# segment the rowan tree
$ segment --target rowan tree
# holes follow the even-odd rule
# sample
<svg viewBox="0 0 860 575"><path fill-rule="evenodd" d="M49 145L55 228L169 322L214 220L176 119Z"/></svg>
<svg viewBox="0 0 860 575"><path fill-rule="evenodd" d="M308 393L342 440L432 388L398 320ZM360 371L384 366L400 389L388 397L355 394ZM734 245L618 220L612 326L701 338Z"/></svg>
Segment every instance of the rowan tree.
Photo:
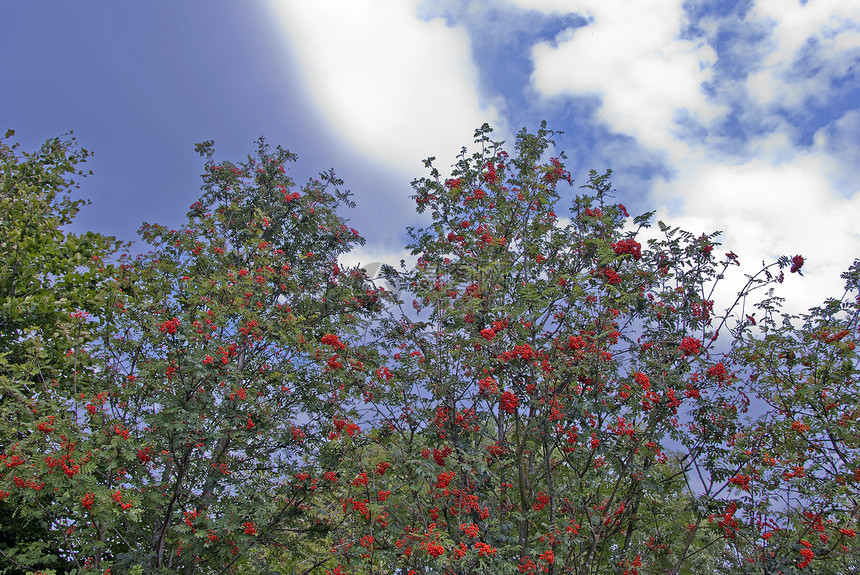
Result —
<svg viewBox="0 0 860 575"><path fill-rule="evenodd" d="M553 144L551 131L520 132L510 156L485 126L476 132L477 153L461 156L448 176L426 162L430 175L413 183L418 212L430 212L431 224L410 232L416 265L399 276L408 308L382 322L374 333L385 355L368 386L384 388L365 404L365 420L379 423L360 440L384 457L384 469L371 464L360 448L345 453L351 490L341 498L353 526L332 548L342 572L549 573L694 573L715 567L736 573L781 567L809 571L826 560L816 546L814 557L805 551L802 526L818 520L821 505L784 515L786 545L763 549L768 529L757 512L762 500L748 501L750 464L739 441L767 435L767 417L752 425L743 419L749 405L769 396L741 367L757 371L758 360L738 367L739 355L759 340L745 340L746 301L783 281L784 271L799 272L803 258L781 258L747 278L736 299L716 306L715 287L739 262L734 252L720 253L716 233L697 235L660 223L647 242L641 239L654 214L633 218L614 200L609 174L592 173L580 193L569 199L570 215L561 218L562 187L573 182L561 156L547 159ZM844 391L834 398L830 418L853 412L856 356L846 341L839 380ZM848 529L838 537L831 533L830 550L850 554L850 511L831 527ZM854 333L847 327L821 337L832 346ZM851 498L850 474L843 470L841 496ZM854 441L833 440L831 459ZM777 299L765 294L761 305L771 310ZM794 448L779 444L786 465ZM766 500L773 510L777 491L769 491ZM822 363L833 367L833 354Z"/></svg>
<svg viewBox="0 0 860 575"><path fill-rule="evenodd" d="M144 572L226 572L257 547L276 544L299 553L314 550L303 541L324 535L328 527L310 503L325 487L312 472L320 443L349 408L355 374L363 370L361 350L350 345L350 338L379 304L380 295L366 287L362 272L341 268L336 257L363 239L335 211L350 199L332 172L323 173L297 191L285 168L296 157L280 147L272 151L261 139L256 154L241 164L214 161L211 142L197 147L206 160L202 197L190 207L187 223L178 230L144 223L140 236L152 249L135 257L121 256L111 280L98 287L106 307L91 314L74 312L70 332L75 338L64 351L78 366L57 374L57 382L26 402L19 401L9 415L20 420L21 439L4 452L6 467L0 486L15 497L21 514L46 518L65 558L80 572L138 569ZM51 508L32 507L42 492L54 494Z"/></svg>
<svg viewBox="0 0 860 575"><path fill-rule="evenodd" d="M85 173L81 168L90 154L87 150L78 148L72 134L48 140L35 152L24 151L11 139L15 132L9 130L0 142L0 423L0 477L6 476L0 495L0 573L24 573L27 567L63 569L66 565L55 538L47 536L56 526L41 512L52 507L54 495L47 489L35 490L25 507L13 479L32 482L32 486L41 486L43 482L32 480L20 467L22 460L16 448L34 433L35 411L40 398L67 384L67 375L85 366L68 352L78 344L90 340L89 334L78 330L77 314L96 313L103 305L98 291L111 272L108 262L118 247L113 239L95 233L73 234L64 230L86 202L72 197Z"/></svg>
<svg viewBox="0 0 860 575"><path fill-rule="evenodd" d="M716 301L717 286L736 270L740 258L719 248L718 234L693 234L654 220L652 212L634 218L614 199L610 173L592 173L578 192L545 125L533 134L521 131L510 154L485 125L475 133L476 153L462 153L448 175L426 160L429 176L413 182L417 207L431 222L409 232L415 265L386 269L406 301L381 313L392 294L369 286L361 270L343 268L336 258L362 239L335 210L351 201L331 171L296 191L285 167L295 156L260 142L256 154L243 163L216 162L211 142L197 147L206 160L202 195L179 230L144 223L140 233L151 251L118 259L116 267L51 246L43 273L37 250L23 260L31 271L28 290L45 294L49 320L32 331L25 301L8 297L22 331L4 337L3 415L14 438L3 444L0 490L19 518L36 520L60 556L81 572L158 572L442 573L841 573L858 571L856 538L860 468L857 440L859 262L845 274L846 293L797 318L780 311L779 283L802 274L804 259L784 256L745 277L731 301ZM38 335L49 328L59 335L46 344ZM92 235L92 250L109 246ZM36 567L37 556L18 555Z"/></svg>
<svg viewBox="0 0 860 575"><path fill-rule="evenodd" d="M817 573L852 573L860 571L860 551L854 537L860 528L860 461L858 390L860 363L855 343L860 332L860 259L843 274L846 289L840 297L827 298L822 304L801 315L781 314L765 304L763 318L753 326L749 321L739 326L737 344L731 353L750 395L762 406L761 413L737 434L733 460L739 471L729 481L739 488L739 496L746 511L761 527L763 541L746 542L757 567L767 572L786 571L801 565ZM804 260L795 257L791 267L799 269Z"/></svg>

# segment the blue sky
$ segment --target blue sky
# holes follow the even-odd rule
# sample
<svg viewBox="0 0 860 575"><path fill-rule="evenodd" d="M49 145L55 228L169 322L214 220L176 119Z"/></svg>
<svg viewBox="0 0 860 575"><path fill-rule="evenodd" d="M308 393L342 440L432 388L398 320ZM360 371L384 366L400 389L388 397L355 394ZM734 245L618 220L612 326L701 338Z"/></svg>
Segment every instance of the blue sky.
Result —
<svg viewBox="0 0 860 575"><path fill-rule="evenodd" d="M47 138L73 129L81 145L95 152L81 193L94 203L80 215L77 226L133 240L142 221L178 226L198 193L202 161L193 153L193 143L214 138L218 158L237 160L253 150L253 141L260 135L301 155L293 173L298 181L333 166L356 196L359 207L348 216L369 242L353 261L400 260L405 226L419 223L409 197L411 179L425 175L420 160L434 154L443 169L483 122L493 125L499 138L509 141L523 125L534 130L544 118L552 129L566 132L556 140L579 184L590 170L612 168L619 199L634 213L658 208L660 217L696 233L723 229L723 245L751 265L783 254L807 256L806 278L786 288L804 307L841 288L838 276L860 251L860 3L837 0L635 0L199 0L134 2L44 0L6 4L0 27L0 47L4 56L0 97L0 129L15 128L18 140L31 149Z"/></svg>

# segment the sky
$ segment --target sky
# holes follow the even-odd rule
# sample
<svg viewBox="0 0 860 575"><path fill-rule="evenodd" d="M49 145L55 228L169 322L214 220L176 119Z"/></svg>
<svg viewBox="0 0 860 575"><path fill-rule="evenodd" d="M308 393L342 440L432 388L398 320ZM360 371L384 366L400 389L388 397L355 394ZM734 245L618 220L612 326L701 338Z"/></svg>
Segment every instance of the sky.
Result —
<svg viewBox="0 0 860 575"><path fill-rule="evenodd" d="M332 166L354 193L359 207L345 214L368 241L349 263L397 262L404 256L405 228L421 224L410 197L412 180L426 175L421 160L434 155L443 172L481 124L489 122L497 138L511 143L522 126L534 132L544 119L550 129L565 132L555 138L578 185L585 183L589 171L612 169L617 198L634 214L657 209L659 218L697 234L722 230L723 250L738 253L747 273L781 255L806 257L805 278L791 277L782 288L796 311L842 293L840 275L860 252L860 3L837 0L241 0L159 0L140 2L42 0L6 3L0 26L0 48L5 56L0 75L0 130L14 129L25 150L72 130L81 146L94 152L79 194L92 201L72 227L134 240L142 222L181 226L188 206L198 198L203 164L193 143L214 139L217 159L237 161L252 153L259 135L300 155L292 173L299 183Z"/></svg>

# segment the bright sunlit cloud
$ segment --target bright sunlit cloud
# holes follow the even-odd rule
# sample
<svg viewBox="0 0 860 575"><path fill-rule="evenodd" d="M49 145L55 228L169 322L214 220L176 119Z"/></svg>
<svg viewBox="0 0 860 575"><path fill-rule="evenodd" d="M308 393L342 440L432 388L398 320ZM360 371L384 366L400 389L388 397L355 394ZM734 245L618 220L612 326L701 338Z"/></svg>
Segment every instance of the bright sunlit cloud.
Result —
<svg viewBox="0 0 860 575"><path fill-rule="evenodd" d="M422 20L417 16L418 0L317 0L309 3L272 0L269 5L280 20L294 56L303 72L302 80L320 112L336 133L358 151L376 161L413 176L420 167L420 162L436 150L441 154L450 153L450 161L464 143L464 137L486 122L499 127L504 122L492 103L480 101L477 89L477 70L471 57L468 34L461 28L450 28L442 19Z"/></svg>

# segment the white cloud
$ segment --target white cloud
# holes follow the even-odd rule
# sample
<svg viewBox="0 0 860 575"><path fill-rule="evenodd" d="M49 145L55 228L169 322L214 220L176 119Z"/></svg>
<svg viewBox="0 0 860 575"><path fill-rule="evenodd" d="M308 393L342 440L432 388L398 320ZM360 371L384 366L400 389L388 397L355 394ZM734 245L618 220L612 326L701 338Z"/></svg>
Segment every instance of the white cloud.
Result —
<svg viewBox="0 0 860 575"><path fill-rule="evenodd" d="M619 2L608 0L510 0L519 7L550 12L577 12L591 19L587 26L560 34L554 43L538 43L532 53L535 69L532 80L537 91L547 97L598 95L602 100L601 120L616 132L631 136L649 151L665 153L674 175L657 183L651 196L663 205L677 206L678 210L661 209L660 216L673 224L696 233L724 230L723 245L741 256L747 273L781 255L803 254L807 259L807 277L783 287L793 312L803 311L826 296L841 294L840 274L860 252L856 221L860 221L860 191L856 159L858 114L851 112L818 133L810 150L796 147L796 130L783 116L766 114L771 105L797 105L813 99L825 104L832 95L829 82L849 72L858 60L860 4L823 0L811 0L805 5L778 0L759 0L744 18L751 29L771 31L762 44L760 38L744 38L745 48L750 50L750 66L760 66L752 76L736 80L718 79L716 96L707 98L702 83L714 80L711 66L716 56L708 46L678 36L686 19L681 1ZM767 128L765 134L748 134L746 143L727 150L723 132L714 121L724 114L723 102L741 106L741 116ZM680 111L686 111L702 126L704 138L688 141L675 121ZM705 21L699 25L716 31L715 22Z"/></svg>
<svg viewBox="0 0 860 575"><path fill-rule="evenodd" d="M805 5L784 0L757 0L747 13L700 21L697 27L710 32L700 40L681 35L687 17L682 0L508 0L508 8L584 15L590 23L530 47L533 63L532 88L556 106L568 96L599 96L602 105L597 117L613 131L636 139L640 157L664 157L674 175L658 182L651 196L663 205L679 206L676 212L661 211L673 223L696 233L725 230L724 244L751 266L780 255L803 254L808 259L806 278L786 286L798 311L840 291L839 273L860 253L860 236L854 231L860 218L860 197L857 140L858 112L850 112L818 133L810 150L796 147L797 133L785 117L768 111L811 101L827 104L832 80L847 75L860 59L860 4L833 0L810 0ZM502 114L506 104L489 105L480 98L478 74L465 27L450 27L440 19L424 20L417 15L420 0L269 0L303 75L301 79L331 129L358 152L409 177L421 172L419 161L432 152L443 157L436 164L443 171L475 127L490 121L509 140ZM745 64L731 78L715 77L716 52L704 41L732 22L743 23L750 33L726 48L727 59ZM735 107L741 123L728 136L721 126L729 104ZM385 256L355 253L356 262L399 260L402 256L384 247ZM686 135L679 119L699 125L695 142ZM629 148L613 153L616 168L630 162ZM733 149L725 145L742 131L745 139ZM707 81L717 93L708 95L703 86Z"/></svg>
<svg viewBox="0 0 860 575"><path fill-rule="evenodd" d="M675 225L696 233L720 230L724 232L721 240L726 251L732 250L742 258L745 273L754 273L762 262L773 262L779 256L801 254L806 258L805 279L792 281L782 289L782 295L789 296L788 309L796 314L818 304L827 296L841 295L840 275L860 253L860 234L856 225L860 218L860 191L855 187L853 194L840 193L833 183L844 176L844 170L825 149L824 137L819 139L823 144L802 152L789 148L786 139L778 137L761 145L755 158L740 162L719 162L700 156L693 156L681 166L676 178L657 184L656 195L663 198L681 198L683 203L678 213L661 212L661 217Z"/></svg>
<svg viewBox="0 0 860 575"><path fill-rule="evenodd" d="M860 3L837 0L811 0L805 4L780 0L758 0L745 19L765 23L771 27L770 50L760 69L748 78L749 92L761 106L801 107L810 100L820 105L832 94L831 81L848 75L860 56Z"/></svg>
<svg viewBox="0 0 860 575"><path fill-rule="evenodd" d="M724 111L723 107L708 101L700 86L712 78L710 67L717 55L704 43L679 38L684 16L682 1L650 0L631 2L577 0L566 2L516 0L516 4L527 8L580 13L591 19L587 26L563 32L553 43L541 42L533 47L532 56L535 68L531 81L538 92L546 97L593 94L602 98L601 120L616 132L634 137L643 145L669 153L672 159L686 152L686 145L680 145L673 131L676 119L682 114L696 122L707 124Z"/></svg>
<svg viewBox="0 0 860 575"><path fill-rule="evenodd" d="M836 165L833 171L835 181L839 182L837 189L844 193L852 193L857 191L857 182L860 182L860 110L852 110L816 133L815 142L817 148L825 151L833 158Z"/></svg>
<svg viewBox="0 0 860 575"><path fill-rule="evenodd" d="M423 21L417 15L419 0L322 0L306 1L270 0L271 11L280 21L303 76L302 80L332 130L361 154L410 176L421 170L420 162L430 154L437 154L445 160L438 163L439 169L446 169L474 129L486 122L500 128L502 121L496 108L482 103L477 92L478 72L472 60L468 35L463 28L449 28L442 19Z"/></svg>
<svg viewBox="0 0 860 575"><path fill-rule="evenodd" d="M341 255L338 260L340 264L348 268L353 267L364 267L375 263L388 265L400 271L400 262L404 261L410 264L417 261L417 257L412 255L410 250L402 249L371 249L359 246L354 248L349 252Z"/></svg>

